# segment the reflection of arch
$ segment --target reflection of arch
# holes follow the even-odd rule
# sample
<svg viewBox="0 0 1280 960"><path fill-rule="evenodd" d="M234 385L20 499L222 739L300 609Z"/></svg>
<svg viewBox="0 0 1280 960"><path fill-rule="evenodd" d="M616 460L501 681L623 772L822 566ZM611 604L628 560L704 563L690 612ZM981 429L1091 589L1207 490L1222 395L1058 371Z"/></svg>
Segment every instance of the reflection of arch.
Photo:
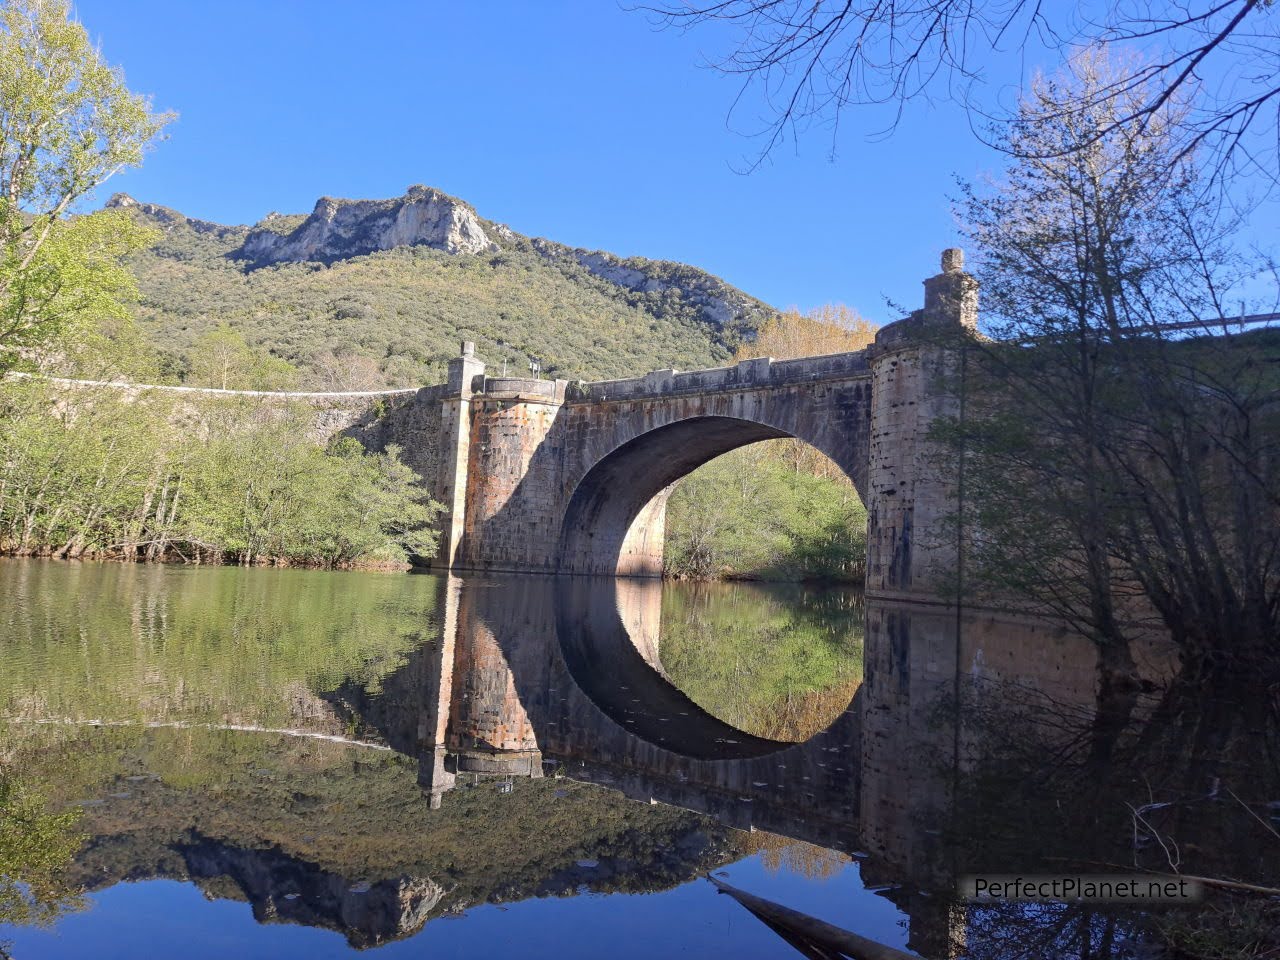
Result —
<svg viewBox="0 0 1280 960"><path fill-rule="evenodd" d="M670 682L651 658L655 650L636 645L619 611L617 581L605 582L592 578L565 578L557 583L555 608L557 633L566 668L578 687L593 705L632 736L679 755L700 759L731 759L757 757L795 746L745 733L706 712Z"/></svg>
<svg viewBox="0 0 1280 960"><path fill-rule="evenodd" d="M864 469L858 468L866 453L848 444L830 444L822 437L810 437L763 422L727 416L695 416L656 427L616 447L591 466L573 490L560 528L559 549L562 571L575 573L660 575L662 520L669 489L675 482L716 457L743 446L768 439L795 438L814 446L833 460L848 476L862 496Z"/></svg>
<svg viewBox="0 0 1280 960"><path fill-rule="evenodd" d="M805 743L783 743L749 737L692 704L654 667L658 634L644 618L656 609L652 594L618 601L617 588L660 592L660 582L589 577L491 576L448 581L439 641L424 644L372 692L354 681L325 696L345 716L358 715L362 726L379 732L394 749L419 758L419 782L432 792L435 806L453 785L458 756L439 721L442 712L452 721L469 723L475 712L454 713L453 702L482 688L501 689L512 683L519 704L503 701L528 715L542 759L558 763L569 778L597 783L643 801L654 800L705 813L739 829L757 828L844 850L862 849L857 838L860 714L856 701L826 729ZM456 658L456 648L476 644L501 650L501 657ZM479 672L473 683L456 676L455 661Z"/></svg>

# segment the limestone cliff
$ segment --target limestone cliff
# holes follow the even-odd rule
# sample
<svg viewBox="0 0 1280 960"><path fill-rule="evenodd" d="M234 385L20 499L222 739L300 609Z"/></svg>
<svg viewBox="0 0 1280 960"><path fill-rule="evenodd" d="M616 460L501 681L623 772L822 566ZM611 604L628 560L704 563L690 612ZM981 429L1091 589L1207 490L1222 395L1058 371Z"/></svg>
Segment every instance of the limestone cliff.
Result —
<svg viewBox="0 0 1280 960"><path fill-rule="evenodd" d="M549 259L571 259L594 275L622 288L639 293L660 293L674 291L698 306L704 320L722 329L734 328L747 318L760 313L765 309L761 302L732 287L713 275L689 265L668 261L657 261L639 257L623 258L605 251L590 251L535 237L531 242L534 249Z"/></svg>
<svg viewBox="0 0 1280 960"><path fill-rule="evenodd" d="M188 217L173 209L156 204L139 201L124 193L116 193L105 203L106 208L130 210L142 215L153 224L166 232L179 226L188 228L198 234L208 234L220 239L233 239L245 236L248 232L248 228L241 226L230 226Z"/></svg>
<svg viewBox="0 0 1280 960"><path fill-rule="evenodd" d="M417 185L410 188L405 196L388 200L342 200L322 196L311 214L291 232L280 233L268 222L251 230L238 253L241 258L262 264L285 262L332 261L405 246L423 245L451 253L479 253L499 249L487 235L475 211L461 201L432 188Z"/></svg>

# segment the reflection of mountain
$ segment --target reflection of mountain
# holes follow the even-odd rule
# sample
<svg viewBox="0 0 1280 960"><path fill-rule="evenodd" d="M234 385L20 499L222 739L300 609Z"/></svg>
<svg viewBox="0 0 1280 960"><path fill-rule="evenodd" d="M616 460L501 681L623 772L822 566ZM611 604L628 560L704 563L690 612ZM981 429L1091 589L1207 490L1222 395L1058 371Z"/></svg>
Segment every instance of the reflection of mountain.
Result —
<svg viewBox="0 0 1280 960"><path fill-rule="evenodd" d="M405 876L354 883L342 875L274 849L263 850L235 847L198 834L172 849L181 858L184 870L177 872L158 870L151 875L194 881L210 899L232 899L249 903L258 922L286 922L341 931L354 946L366 947L416 932L427 920L446 892L439 884L427 878Z"/></svg>
<svg viewBox="0 0 1280 960"><path fill-rule="evenodd" d="M97 890L125 881L165 878L195 882L210 897L248 902L259 921L297 923L338 930L355 946L369 946L415 932L431 918L482 903L571 894L582 888L603 892L659 890L684 882L737 856L729 831L695 814L669 807L635 804L605 790L553 778L509 783L485 780L456 790L442 809L434 809L416 784L412 764L394 754L329 743L239 733L122 729L80 731L73 740L28 739L17 766L58 802L84 804L82 827L92 838L75 861L73 881Z"/></svg>

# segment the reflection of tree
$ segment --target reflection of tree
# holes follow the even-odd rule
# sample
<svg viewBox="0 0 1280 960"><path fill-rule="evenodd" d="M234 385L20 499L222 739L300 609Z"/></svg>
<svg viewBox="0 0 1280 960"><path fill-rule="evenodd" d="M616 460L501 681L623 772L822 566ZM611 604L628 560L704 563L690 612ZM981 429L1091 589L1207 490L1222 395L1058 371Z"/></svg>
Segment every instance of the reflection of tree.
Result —
<svg viewBox="0 0 1280 960"><path fill-rule="evenodd" d="M1116 960L1127 955L1136 931L1135 917L1127 920L1085 904L1001 904L972 910L968 919L967 957L971 960L1045 960L1049 958L1090 958L1094 960Z"/></svg>
<svg viewBox="0 0 1280 960"><path fill-rule="evenodd" d="M49 925L62 914L83 908L81 892L69 884L64 874L86 837L75 830L81 814L79 810L58 814L48 813L43 799L17 781L0 773L0 924L25 925Z"/></svg>
<svg viewBox="0 0 1280 960"><path fill-rule="evenodd" d="M849 705L861 682L860 678L852 677L829 688L802 692L789 692L779 701L771 705L772 712L764 711L752 722L757 736L785 742L804 742L825 728Z"/></svg>
<svg viewBox="0 0 1280 960"><path fill-rule="evenodd" d="M664 590L660 657L668 676L691 699L714 716L748 733L775 740L804 741L830 724L850 702L862 676L862 612L859 593L794 588L707 584Z"/></svg>
<svg viewBox="0 0 1280 960"><path fill-rule="evenodd" d="M1107 751L1097 750L1097 730L1088 711L1041 697L976 686L966 691L962 716L966 737L981 755L961 777L949 839L957 874L1175 874L1209 879L1203 902L1141 910L1102 904L1048 905L1004 904L969 909L969 956L980 958L1083 956L1119 959L1134 942L1159 942L1180 957L1259 957L1280 955L1280 900L1224 886L1238 883L1280 888L1280 832L1272 818L1280 789L1280 712L1273 693L1237 690L1229 700L1177 684L1137 705L1132 723L1114 732Z"/></svg>
<svg viewBox="0 0 1280 960"><path fill-rule="evenodd" d="M838 874L844 866L850 862L849 856L841 852L761 831L739 833L737 837L738 845L743 852L750 854L759 854L762 864L769 873L776 874L784 869L800 875L809 880L826 880Z"/></svg>
<svg viewBox="0 0 1280 960"><path fill-rule="evenodd" d="M436 601L435 583L428 579L299 571L212 569L199 571L132 565L90 565L78 566L6 561L0 604L7 602L20 614L5 623L6 663L0 674L0 716L40 719L237 722L270 725L306 724L333 733L331 711L314 695L347 680L372 687L426 637ZM53 638L92 636L95 642L81 646Z"/></svg>

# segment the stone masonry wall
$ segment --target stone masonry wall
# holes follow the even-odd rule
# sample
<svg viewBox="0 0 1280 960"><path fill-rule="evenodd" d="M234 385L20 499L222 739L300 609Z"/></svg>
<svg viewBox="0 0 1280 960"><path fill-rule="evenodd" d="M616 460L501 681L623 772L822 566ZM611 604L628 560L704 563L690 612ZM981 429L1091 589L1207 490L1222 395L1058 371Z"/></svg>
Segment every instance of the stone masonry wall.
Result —
<svg viewBox="0 0 1280 960"><path fill-rule="evenodd" d="M475 379L464 497L454 501L466 519L452 566L473 569L639 575L660 575L666 493L672 484L705 462L742 445L776 437L797 437L826 454L850 476L868 508L868 589L878 595L946 602L946 578L955 563L954 537L948 537L947 520L955 502L955 477L928 435L934 422L957 412L954 377L960 344L976 322L977 284L964 270L960 250L944 251L941 273L925 281L925 307L879 331L874 346L865 351L784 361L758 358L721 368L684 372L661 370L631 379L571 384L561 381Z"/></svg>
<svg viewBox="0 0 1280 960"><path fill-rule="evenodd" d="M664 493L675 481L708 460L752 441L796 435L831 456L862 489L866 473L871 387L864 357L858 352L783 364L755 359L721 371L652 375L634 380L561 387L548 381L522 383L519 392L485 393L474 397L465 534L458 564L465 568L643 574L659 574ZM708 378L722 387L697 393L692 387Z"/></svg>

